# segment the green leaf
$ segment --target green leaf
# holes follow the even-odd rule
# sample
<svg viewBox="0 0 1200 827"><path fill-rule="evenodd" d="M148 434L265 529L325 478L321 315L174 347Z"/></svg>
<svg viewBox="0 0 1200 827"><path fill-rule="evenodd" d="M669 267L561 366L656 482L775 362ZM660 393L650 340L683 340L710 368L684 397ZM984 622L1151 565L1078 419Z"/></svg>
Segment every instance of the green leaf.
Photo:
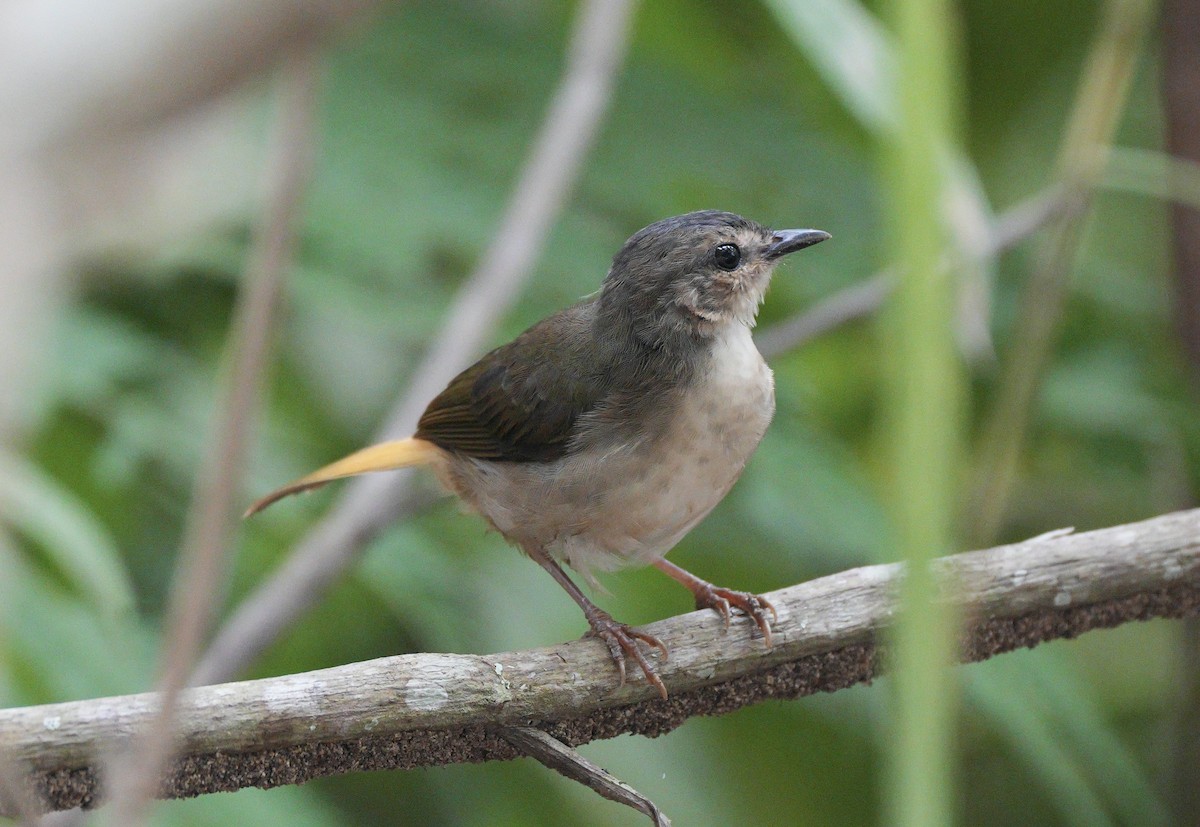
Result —
<svg viewBox="0 0 1200 827"><path fill-rule="evenodd" d="M1118 815L1120 824L1167 825L1171 819L1145 768L1115 733L1093 696L1094 689L1082 681L1062 655L1062 648L1054 645L969 667L968 696L986 715L1045 790L1047 800L1059 807L1065 819L1080 825L1114 823L1111 813Z"/></svg>
<svg viewBox="0 0 1200 827"><path fill-rule="evenodd" d="M855 0L766 0L766 5L775 15L780 24L813 63L830 88L869 131L879 134L894 129L897 116L895 105L895 50L888 34L878 19Z"/></svg>
<svg viewBox="0 0 1200 827"><path fill-rule="evenodd" d="M1093 697L1093 691L1060 655L1060 647L1045 647L1012 660L1011 667L1031 708L1040 710L1074 753L1076 760L1093 780L1094 785L1109 801L1123 824L1166 825L1170 820L1168 809L1155 790L1145 769L1113 731Z"/></svg>
<svg viewBox="0 0 1200 827"><path fill-rule="evenodd" d="M62 589L60 584L16 554L6 553L0 546L0 561L5 579L0 610L0 653L7 676L8 703L37 704L140 691L147 688L154 656L153 638L130 612L114 618L98 613L95 607Z"/></svg>
<svg viewBox="0 0 1200 827"><path fill-rule="evenodd" d="M1078 758L1063 741L1052 716L1044 714L1036 697L1031 697L1019 671L1010 665L1016 657L976 664L964 670L964 686L967 701L981 710L994 724L999 734L1007 740L1014 755L1025 763L1030 778L1042 788L1047 801L1057 808L1065 824L1081 827L1098 827L1114 823Z"/></svg>
<svg viewBox="0 0 1200 827"><path fill-rule="evenodd" d="M134 593L119 552L109 536L83 503L34 465L21 458L0 452L0 518L37 543L49 561L67 580L76 592L83 596L103 615L112 617L130 613L134 605Z"/></svg>
<svg viewBox="0 0 1200 827"><path fill-rule="evenodd" d="M1161 151L1122 147L1112 149L1108 164L1100 184L1104 188L1143 195L1167 201L1173 201L1200 209L1200 163L1186 158L1176 157Z"/></svg>

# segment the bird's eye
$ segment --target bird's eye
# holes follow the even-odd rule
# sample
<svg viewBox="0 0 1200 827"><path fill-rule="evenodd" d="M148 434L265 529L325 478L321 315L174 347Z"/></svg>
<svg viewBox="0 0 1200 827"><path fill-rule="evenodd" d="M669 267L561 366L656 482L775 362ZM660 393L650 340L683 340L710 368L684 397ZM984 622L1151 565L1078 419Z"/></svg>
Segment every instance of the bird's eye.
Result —
<svg viewBox="0 0 1200 827"><path fill-rule="evenodd" d="M724 243L717 246L714 251L714 256L717 266L726 271L731 271L738 267L741 260L741 250L734 244L728 243Z"/></svg>

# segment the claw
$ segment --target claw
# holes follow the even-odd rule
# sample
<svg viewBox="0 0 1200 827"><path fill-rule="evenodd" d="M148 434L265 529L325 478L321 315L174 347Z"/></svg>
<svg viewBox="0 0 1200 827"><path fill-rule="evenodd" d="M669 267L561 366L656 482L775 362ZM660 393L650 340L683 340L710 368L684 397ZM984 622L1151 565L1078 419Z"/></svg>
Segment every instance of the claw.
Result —
<svg viewBox="0 0 1200 827"><path fill-rule="evenodd" d="M625 658L622 648L614 637L597 632L593 630L588 634L599 637L606 643L611 658L616 665L619 673L619 687L624 687L627 677Z"/></svg>
<svg viewBox="0 0 1200 827"><path fill-rule="evenodd" d="M730 628L731 620L731 610L729 601L723 598L714 596L714 602L708 606L718 612L723 618L726 631ZM697 608L704 608L704 607L697 605ZM696 603L699 604L699 599Z"/></svg>
<svg viewBox="0 0 1200 827"><path fill-rule="evenodd" d="M648 682L656 688L663 699L668 697L667 688L651 664L636 643L640 641L661 651L664 662L668 656L668 650L661 640L650 634L633 629L627 625L618 622L605 612L597 610L586 614L591 630L587 633L604 641L619 672L621 687L625 684L627 675L626 660L632 658L640 667Z"/></svg>
<svg viewBox="0 0 1200 827"><path fill-rule="evenodd" d="M761 596L757 596L758 602L772 613L772 623L778 624L778 614L776 608L767 600Z"/></svg>
<svg viewBox="0 0 1200 827"><path fill-rule="evenodd" d="M661 653L664 662L669 659L669 651L663 642L655 636L626 627L629 634L658 649Z"/></svg>
<svg viewBox="0 0 1200 827"><path fill-rule="evenodd" d="M766 648L772 648L771 622L778 623L778 612L768 600L760 596L705 584L706 586L695 591L697 609L712 608L724 618L726 629L730 626L730 607L736 608L748 616L762 633ZM767 617L767 611L772 616L770 621Z"/></svg>

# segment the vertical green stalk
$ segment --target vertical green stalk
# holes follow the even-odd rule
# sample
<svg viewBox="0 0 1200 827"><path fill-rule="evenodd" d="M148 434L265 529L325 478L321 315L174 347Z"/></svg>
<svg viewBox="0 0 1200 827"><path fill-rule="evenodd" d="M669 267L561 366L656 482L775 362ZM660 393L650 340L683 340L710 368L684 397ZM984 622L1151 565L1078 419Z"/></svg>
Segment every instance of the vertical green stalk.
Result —
<svg viewBox="0 0 1200 827"><path fill-rule="evenodd" d="M890 749L886 807L888 824L927 827L951 824L953 814L952 743L957 695L953 671L956 620L947 604L937 600L931 561L952 550L961 429L962 373L953 331L955 280L944 259L948 239L939 198L953 136L956 90L953 84L951 6L946 0L896 0L891 17L898 41L898 124L885 146L882 158L892 242L901 278L884 320L884 352L889 355L885 396L894 473L891 488L898 552L909 568L901 592L901 610L893 637L897 721Z"/></svg>

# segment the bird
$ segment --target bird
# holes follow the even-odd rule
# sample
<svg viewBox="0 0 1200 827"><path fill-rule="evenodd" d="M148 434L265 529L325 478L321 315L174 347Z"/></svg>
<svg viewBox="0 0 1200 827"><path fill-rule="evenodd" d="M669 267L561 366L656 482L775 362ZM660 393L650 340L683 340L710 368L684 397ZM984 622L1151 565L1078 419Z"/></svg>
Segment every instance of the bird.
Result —
<svg viewBox="0 0 1200 827"><path fill-rule="evenodd" d="M751 331L776 266L790 254L832 237L816 229L774 230L732 212L703 210L659 220L634 233L617 252L598 291L539 322L458 374L427 406L412 437L369 446L263 496L246 511L248 517L284 497L348 476L428 465L440 482L509 542L546 570L582 610L591 634L604 642L624 686L628 658L665 699L668 690L646 655L656 648L666 660L668 649L657 637L619 622L592 601L566 571L568 567L595 588L595 572L651 564L689 589L698 608L717 610L729 627L731 608L749 617L769 649L776 608L760 595L718 587L667 560L665 555L726 496L764 435L775 409L773 374L753 342Z"/></svg>

